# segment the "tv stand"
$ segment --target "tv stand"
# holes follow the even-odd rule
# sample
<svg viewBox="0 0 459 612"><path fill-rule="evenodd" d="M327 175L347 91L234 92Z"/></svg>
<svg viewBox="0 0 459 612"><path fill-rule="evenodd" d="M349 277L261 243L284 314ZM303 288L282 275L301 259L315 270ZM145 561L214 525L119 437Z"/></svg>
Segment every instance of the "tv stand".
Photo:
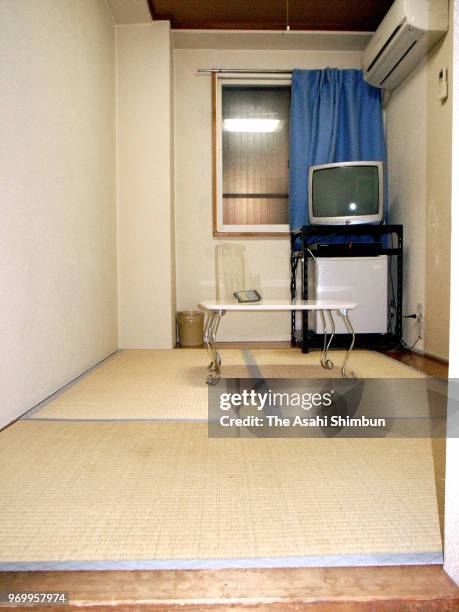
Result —
<svg viewBox="0 0 459 612"><path fill-rule="evenodd" d="M396 348L402 340L403 270L403 225L383 225L363 224L361 225L305 226L291 233L291 253L290 257L291 273L291 298L308 299L308 259L312 257L347 257L388 255L390 276L387 332L383 334L365 333L357 333L355 347L386 350ZM296 314L292 312L291 325L291 346L301 346L302 352L306 353L312 348L322 348L324 339L323 334L317 334L309 328L307 312L301 312L301 329L297 328ZM335 336L334 345L345 348L350 340L346 333ZM297 286L298 266L302 262L299 286ZM349 239L339 243L334 242L337 236Z"/></svg>

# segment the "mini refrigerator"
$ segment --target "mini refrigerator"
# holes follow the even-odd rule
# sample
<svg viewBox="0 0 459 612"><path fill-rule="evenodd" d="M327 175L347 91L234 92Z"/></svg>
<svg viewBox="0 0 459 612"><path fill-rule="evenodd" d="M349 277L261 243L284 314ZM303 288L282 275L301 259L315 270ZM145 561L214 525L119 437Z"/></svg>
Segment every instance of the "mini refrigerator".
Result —
<svg viewBox="0 0 459 612"><path fill-rule="evenodd" d="M358 303L357 308L349 312L350 319L356 333L387 333L388 311L388 259L387 255L370 257L307 257L308 273L308 298L318 300L349 301ZM309 312L309 329L319 334L323 334L323 326L319 312ZM336 333L347 333L343 318L339 313L333 312L336 328ZM326 320L329 332L330 328L328 320Z"/></svg>

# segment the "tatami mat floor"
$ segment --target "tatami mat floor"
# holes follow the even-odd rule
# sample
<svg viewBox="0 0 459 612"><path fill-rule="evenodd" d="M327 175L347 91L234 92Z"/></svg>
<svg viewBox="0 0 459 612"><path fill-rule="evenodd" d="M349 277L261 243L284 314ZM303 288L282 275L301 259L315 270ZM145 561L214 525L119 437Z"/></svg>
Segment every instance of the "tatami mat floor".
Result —
<svg viewBox="0 0 459 612"><path fill-rule="evenodd" d="M209 362L209 358L205 349L182 350L126 350L117 352L77 383L28 416L34 418L82 419L86 420L103 419L142 420L207 419L207 387L204 381L207 374L206 368ZM221 352L225 365L225 375L244 377L249 376L242 351L238 349L226 349Z"/></svg>
<svg viewBox="0 0 459 612"><path fill-rule="evenodd" d="M207 390L203 382L207 357L203 351L121 351L50 402L0 433L0 478L3 490L0 512L0 569L155 567L204 567L326 565L403 563L440 563L442 555L431 439L210 439L205 422L193 422L207 417ZM367 366L393 377L418 376L416 372L381 355L357 353L354 366L362 374ZM290 366L294 352L273 353L262 349L253 353L258 367ZM251 367L240 350L224 351L225 372L246 373ZM300 356L305 372L315 371L318 354Z"/></svg>
<svg viewBox="0 0 459 612"><path fill-rule="evenodd" d="M43 562L71 561L85 567L85 563L108 561L156 561L178 568L183 561L194 562L196 567L259 560L277 558L280 565L290 558L324 558L327 565L332 557L344 556L415 561L418 554L423 562L438 562L441 552L430 440L208 439L205 423L82 423L21 421L2 433L0 460L3 488L0 533L0 562L11 568Z"/></svg>
<svg viewBox="0 0 459 612"><path fill-rule="evenodd" d="M200 349L182 350L129 350L119 351L96 368L76 384L28 415L29 418L38 418L100 420L120 419L127 420L181 420L206 420L208 416L208 389L204 382L207 374L206 369L209 359L205 350ZM310 378L341 377L340 366L344 355L342 351L331 352L330 356L337 366L332 370L324 370L320 365L318 352L303 354L297 349L253 349L249 351L237 349L225 349L221 351L224 377L240 377L261 376L275 378ZM422 373L379 353L368 351L353 351L351 367L359 377L398 378L416 378L425 377Z"/></svg>

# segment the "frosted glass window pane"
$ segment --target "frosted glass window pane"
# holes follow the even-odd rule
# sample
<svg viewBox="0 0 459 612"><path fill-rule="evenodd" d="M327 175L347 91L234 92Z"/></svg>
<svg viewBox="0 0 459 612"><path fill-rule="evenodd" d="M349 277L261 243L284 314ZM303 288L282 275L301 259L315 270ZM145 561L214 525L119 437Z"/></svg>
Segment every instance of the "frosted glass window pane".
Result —
<svg viewBox="0 0 459 612"><path fill-rule="evenodd" d="M222 151L223 223L233 225L261 225L288 224L288 145L290 98L290 86L223 85L222 90Z"/></svg>

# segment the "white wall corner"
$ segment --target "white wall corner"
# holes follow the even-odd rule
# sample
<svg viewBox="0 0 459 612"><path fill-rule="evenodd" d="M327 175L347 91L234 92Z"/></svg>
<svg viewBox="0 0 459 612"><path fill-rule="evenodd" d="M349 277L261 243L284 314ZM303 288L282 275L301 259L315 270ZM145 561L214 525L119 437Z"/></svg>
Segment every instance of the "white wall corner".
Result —
<svg viewBox="0 0 459 612"><path fill-rule="evenodd" d="M116 264L114 53L115 39L114 24L104 0L87 2L0 2L0 20L2 27L0 42L2 94L0 100L2 123L2 146L0 150L0 164L4 170L2 177L2 222L0 226L1 273L4 290L0 306L0 328L2 359L0 378L0 427L10 422L117 349Z"/></svg>
<svg viewBox="0 0 459 612"><path fill-rule="evenodd" d="M117 100L118 242L119 330L121 348L170 348L175 344L174 263L174 235L172 142L172 61L170 24L164 20L148 24L117 26Z"/></svg>

